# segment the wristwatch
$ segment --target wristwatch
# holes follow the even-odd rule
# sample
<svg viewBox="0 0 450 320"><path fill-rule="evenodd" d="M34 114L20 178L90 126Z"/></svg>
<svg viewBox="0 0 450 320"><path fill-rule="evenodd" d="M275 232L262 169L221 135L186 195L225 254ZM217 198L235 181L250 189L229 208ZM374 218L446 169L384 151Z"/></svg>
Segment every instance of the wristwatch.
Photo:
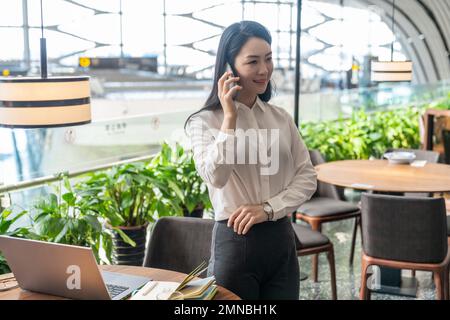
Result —
<svg viewBox="0 0 450 320"><path fill-rule="evenodd" d="M263 205L263 209L264 211L267 215L267 221L273 221L274 215L273 210L270 204L266 202Z"/></svg>

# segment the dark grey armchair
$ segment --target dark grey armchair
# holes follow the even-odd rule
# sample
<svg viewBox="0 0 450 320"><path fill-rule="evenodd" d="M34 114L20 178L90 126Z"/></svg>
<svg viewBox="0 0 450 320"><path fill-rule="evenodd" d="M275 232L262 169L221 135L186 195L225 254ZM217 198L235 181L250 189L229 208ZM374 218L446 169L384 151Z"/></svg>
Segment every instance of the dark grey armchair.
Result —
<svg viewBox="0 0 450 320"><path fill-rule="evenodd" d="M440 155L438 152L426 150L414 149L408 149L400 148L396 149L394 148L390 148L386 150L386 152L390 152L399 151L410 152L414 153L416 157L415 160L424 160L430 163L438 163L439 161ZM431 193L398 193L398 195L401 195L409 197L431 197L434 195ZM412 271L412 275L414 278L415 274L415 271Z"/></svg>
<svg viewBox="0 0 450 320"><path fill-rule="evenodd" d="M331 294L332 300L337 300L336 276L335 267L334 249L333 245L330 240L326 236L321 233L317 231L312 230L306 226L300 225L301 224L292 223L296 241L297 254L299 257L311 255L316 255L321 253L325 253L327 257L330 270Z"/></svg>
<svg viewBox="0 0 450 320"><path fill-rule="evenodd" d="M172 270L184 273L189 273L203 261L209 262L210 255L212 231L214 224L214 220L188 217L162 217L157 222L152 231L147 247L144 263L144 267L151 267Z"/></svg>
<svg viewBox="0 0 450 320"><path fill-rule="evenodd" d="M353 263L357 229L359 224L360 210L358 206L350 202L344 201L343 189L330 184L325 183L318 181L316 192L310 200L306 202L297 209L296 217L306 222L311 226L313 230L320 232L322 224L324 223L348 219L355 219L354 227L351 246L350 259L350 264ZM310 150L309 152L312 164L315 166L326 162L318 150ZM317 283L318 271L318 257L314 255L312 260L313 266L313 278Z"/></svg>
<svg viewBox="0 0 450 320"><path fill-rule="evenodd" d="M448 299L448 278L450 259L450 254L448 250L447 223L444 198L430 198L394 196L364 193L361 200L362 220L363 250L360 299L370 299L370 292L367 286L368 275L367 268L371 265L383 266L388 268L418 270L433 272L435 281L438 299Z"/></svg>

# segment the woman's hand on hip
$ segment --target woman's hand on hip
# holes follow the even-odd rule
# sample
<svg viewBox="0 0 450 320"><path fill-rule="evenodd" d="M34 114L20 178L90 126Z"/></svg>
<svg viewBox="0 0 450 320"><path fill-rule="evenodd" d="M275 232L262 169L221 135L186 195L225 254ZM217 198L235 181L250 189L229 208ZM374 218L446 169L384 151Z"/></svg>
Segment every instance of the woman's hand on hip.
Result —
<svg viewBox="0 0 450 320"><path fill-rule="evenodd" d="M262 205L244 205L235 210L228 220L228 227L233 227L236 233L245 235L253 225L266 221L267 221L267 215L264 211Z"/></svg>

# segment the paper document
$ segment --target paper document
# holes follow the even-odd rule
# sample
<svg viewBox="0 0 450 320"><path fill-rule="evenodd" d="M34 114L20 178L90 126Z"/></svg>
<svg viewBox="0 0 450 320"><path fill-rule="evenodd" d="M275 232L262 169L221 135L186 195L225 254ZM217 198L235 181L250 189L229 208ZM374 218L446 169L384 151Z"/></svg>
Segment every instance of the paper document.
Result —
<svg viewBox="0 0 450 320"><path fill-rule="evenodd" d="M157 295L160 293L165 291L174 292L177 287L179 286L179 282L159 281L149 281L145 286L140 289L137 293L130 298L130 300L157 300Z"/></svg>
<svg viewBox="0 0 450 320"><path fill-rule="evenodd" d="M413 161L410 165L414 167L424 167L426 165L427 161L425 160L417 160Z"/></svg>

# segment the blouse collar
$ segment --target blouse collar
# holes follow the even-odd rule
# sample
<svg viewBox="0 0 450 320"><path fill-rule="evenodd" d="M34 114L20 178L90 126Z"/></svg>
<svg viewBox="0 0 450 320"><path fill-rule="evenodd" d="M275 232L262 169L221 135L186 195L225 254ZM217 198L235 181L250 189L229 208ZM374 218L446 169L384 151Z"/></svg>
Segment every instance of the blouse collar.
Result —
<svg viewBox="0 0 450 320"><path fill-rule="evenodd" d="M257 97L252 107L252 108L247 107L247 106L242 103L238 101L236 101L236 104L237 108L244 108L249 110L250 111L256 109L254 108L258 108L262 111L265 112L265 110L266 106L265 106L263 101L257 95Z"/></svg>

